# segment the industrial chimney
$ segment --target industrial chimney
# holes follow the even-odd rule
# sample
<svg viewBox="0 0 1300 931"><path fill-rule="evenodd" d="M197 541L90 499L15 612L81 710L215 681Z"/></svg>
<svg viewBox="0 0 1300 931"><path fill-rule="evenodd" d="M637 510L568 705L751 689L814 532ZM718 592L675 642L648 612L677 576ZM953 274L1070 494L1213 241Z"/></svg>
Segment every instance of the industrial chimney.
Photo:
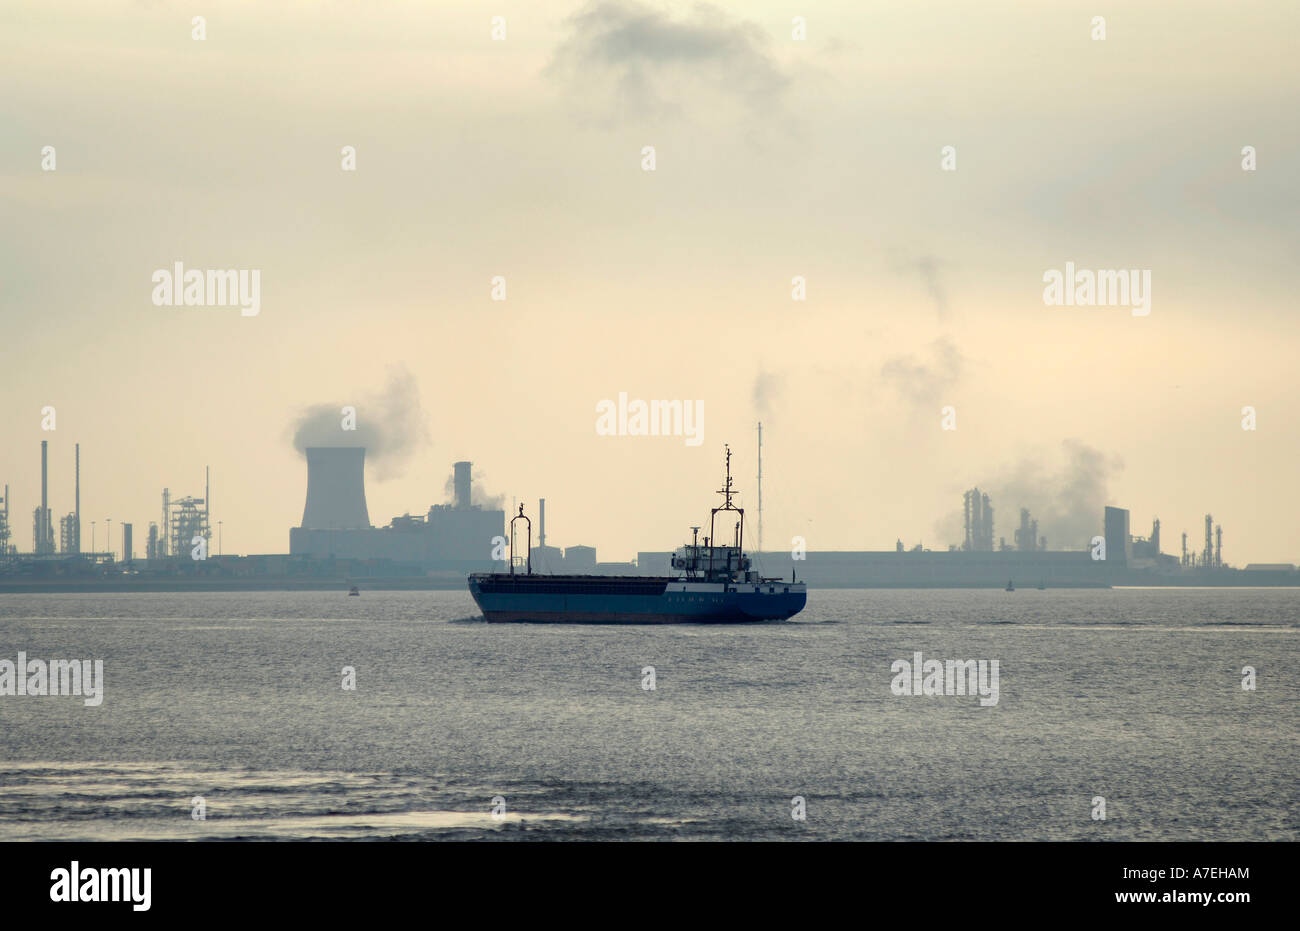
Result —
<svg viewBox="0 0 1300 931"><path fill-rule="evenodd" d="M302 524L302 529L317 530L367 529L370 525L364 490L364 447L310 447L305 450L308 466L308 488Z"/></svg>
<svg viewBox="0 0 1300 931"><path fill-rule="evenodd" d="M50 521L48 503L48 441L42 440L41 445L41 507L39 552L46 553L53 551L53 541L50 537ZM1207 526L1207 541L1209 531Z"/></svg>
<svg viewBox="0 0 1300 931"><path fill-rule="evenodd" d="M80 553L80 531L81 527L80 514L80 477L79 454L79 442L75 446L75 481L74 534L75 547L74 552Z"/></svg>
<svg viewBox="0 0 1300 931"><path fill-rule="evenodd" d="M540 541L539 545L544 548L545 544L545 498L539 498Z"/></svg>
<svg viewBox="0 0 1300 931"><path fill-rule="evenodd" d="M471 461L459 461L454 463L454 491L455 497L454 504L457 509L468 509L471 505Z"/></svg>

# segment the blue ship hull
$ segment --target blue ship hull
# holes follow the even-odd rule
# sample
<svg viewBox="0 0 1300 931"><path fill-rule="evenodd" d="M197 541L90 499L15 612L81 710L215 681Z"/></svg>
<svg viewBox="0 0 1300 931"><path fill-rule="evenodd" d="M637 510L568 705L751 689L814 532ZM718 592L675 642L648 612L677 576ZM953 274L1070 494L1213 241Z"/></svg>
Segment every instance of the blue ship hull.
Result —
<svg viewBox="0 0 1300 931"><path fill-rule="evenodd" d="M734 623L786 619L798 613L807 604L805 584L786 581L710 582L676 578L624 576L552 576L496 574L474 574L469 577L469 590L488 622L532 622L641 624L654 623Z"/></svg>

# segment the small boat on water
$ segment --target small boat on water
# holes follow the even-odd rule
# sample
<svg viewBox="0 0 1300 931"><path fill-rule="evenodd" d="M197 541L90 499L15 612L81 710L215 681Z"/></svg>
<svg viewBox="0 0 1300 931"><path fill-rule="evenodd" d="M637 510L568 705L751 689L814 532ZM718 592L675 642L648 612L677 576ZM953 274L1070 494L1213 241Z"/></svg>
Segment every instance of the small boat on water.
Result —
<svg viewBox="0 0 1300 931"><path fill-rule="evenodd" d="M1010 592L1014 592L1015 590L1012 580L1009 580L1007 585L1005 591Z"/></svg>
<svg viewBox="0 0 1300 931"><path fill-rule="evenodd" d="M359 588L356 586L352 586L347 594L350 596L359 596L360 594Z"/></svg>

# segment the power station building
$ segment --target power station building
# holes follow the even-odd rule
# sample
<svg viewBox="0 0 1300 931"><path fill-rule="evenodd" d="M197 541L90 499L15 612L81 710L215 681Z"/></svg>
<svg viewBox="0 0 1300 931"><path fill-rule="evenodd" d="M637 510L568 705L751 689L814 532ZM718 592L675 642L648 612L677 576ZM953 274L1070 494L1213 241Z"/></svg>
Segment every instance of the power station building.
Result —
<svg viewBox="0 0 1300 931"><path fill-rule="evenodd" d="M1104 510L1104 534L1106 553L1106 561L1112 566L1127 568L1132 560L1133 554L1130 530L1130 512L1126 509L1106 506Z"/></svg>
<svg viewBox="0 0 1300 931"><path fill-rule="evenodd" d="M471 502L471 462L454 463L454 496L452 505L432 505L424 516L403 515L392 519L388 526L375 528L370 523L364 490L364 447L313 447L306 449L308 472L307 494L301 526L290 529L290 555L330 559L381 560L439 570L489 570L502 567L492 559L498 537L504 539L505 511L484 508Z"/></svg>

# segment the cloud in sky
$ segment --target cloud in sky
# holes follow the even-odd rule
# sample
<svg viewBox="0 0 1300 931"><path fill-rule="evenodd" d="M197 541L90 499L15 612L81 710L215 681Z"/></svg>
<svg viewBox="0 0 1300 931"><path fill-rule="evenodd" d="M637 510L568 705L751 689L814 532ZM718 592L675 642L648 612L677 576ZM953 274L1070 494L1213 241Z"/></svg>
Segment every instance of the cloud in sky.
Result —
<svg viewBox="0 0 1300 931"><path fill-rule="evenodd" d="M949 337L941 337L930 344L930 360L922 360L913 355L899 355L886 360L881 369L881 377L905 400L918 405L930 404L939 400L942 394L956 384L965 369L966 359Z"/></svg>
<svg viewBox="0 0 1300 931"><path fill-rule="evenodd" d="M701 4L680 16L635 0L596 0L567 20L568 30L546 71L594 109L594 116L605 123L645 117L688 116L694 110L714 107L729 102L751 112L769 111L791 81L771 53L769 36L757 24L733 19L717 7Z"/></svg>
<svg viewBox="0 0 1300 931"><path fill-rule="evenodd" d="M889 251L889 263L892 270L901 275L918 277L932 303L937 316L941 319L947 319L950 307L948 295L941 269L945 263L931 254L912 255L895 248Z"/></svg>

